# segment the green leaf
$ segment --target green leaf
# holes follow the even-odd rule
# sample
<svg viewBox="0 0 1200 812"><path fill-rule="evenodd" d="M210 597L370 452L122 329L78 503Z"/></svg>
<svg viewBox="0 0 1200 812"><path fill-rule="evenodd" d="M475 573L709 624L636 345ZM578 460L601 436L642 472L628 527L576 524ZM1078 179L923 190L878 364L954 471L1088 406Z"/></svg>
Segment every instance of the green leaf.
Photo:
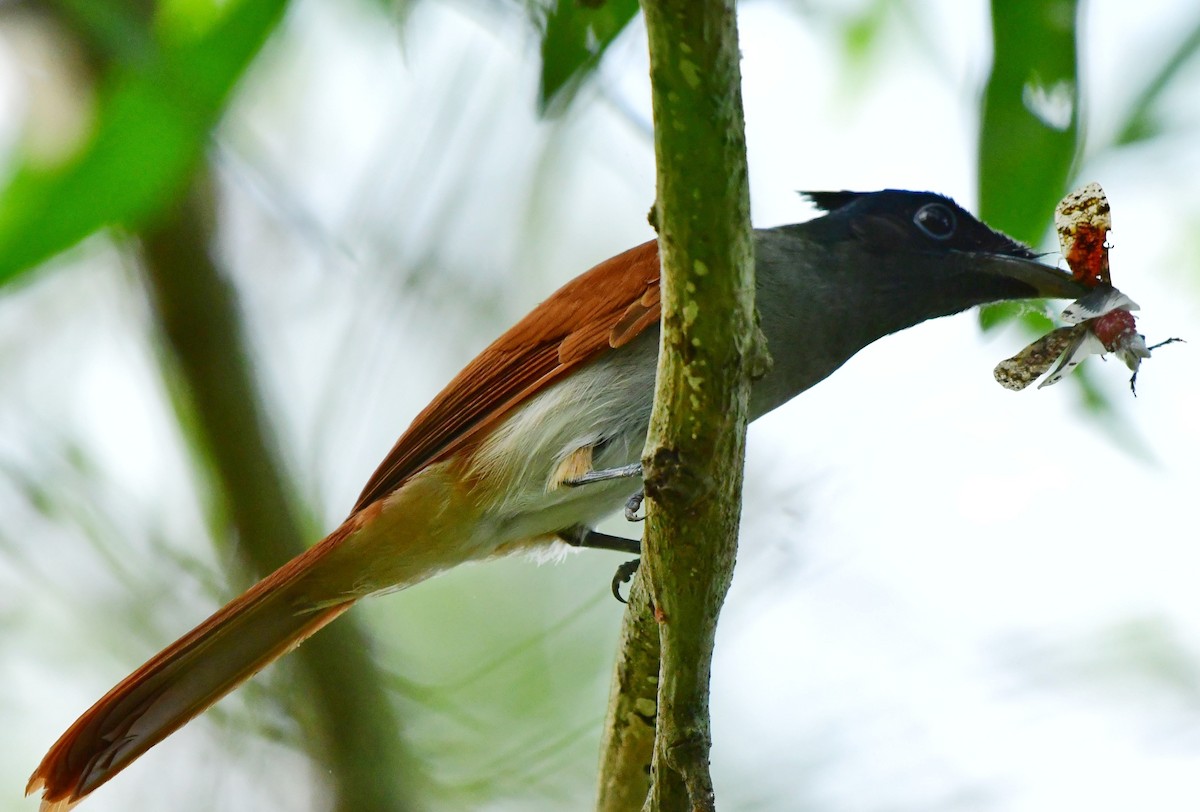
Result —
<svg viewBox="0 0 1200 812"><path fill-rule="evenodd" d="M1027 329L1030 334L1044 334L1055 327L1054 321L1044 305L1037 302L1025 301L1008 301L983 305L979 309L979 325L984 332L1006 325L1015 320L1019 320Z"/></svg>
<svg viewBox="0 0 1200 812"><path fill-rule="evenodd" d="M638 0L553 0L542 22L542 70L538 104L539 114L552 117L564 111L587 78L595 71L604 52L638 12Z"/></svg>
<svg viewBox="0 0 1200 812"><path fill-rule="evenodd" d="M999 302L982 305L978 311L978 319L980 328L986 332L1006 324L1019 314L1019 308L1015 302Z"/></svg>
<svg viewBox="0 0 1200 812"><path fill-rule="evenodd" d="M979 153L980 216L986 222L1025 242L1038 243L1052 220L1051 215L1066 186L1079 147L1078 132L1079 86L1076 53L1077 0L992 0L994 59L982 105Z"/></svg>
<svg viewBox="0 0 1200 812"><path fill-rule="evenodd" d="M104 51L118 48L102 86L92 135L77 155L63 165L50 168L25 160L0 197L0 285L106 226L136 230L176 199L205 148L235 84L281 18L287 0L240 0L200 38L167 46L147 35L117 38L112 20L122 19L118 7L89 0L72 0L64 4ZM110 6L108 18L96 6Z"/></svg>

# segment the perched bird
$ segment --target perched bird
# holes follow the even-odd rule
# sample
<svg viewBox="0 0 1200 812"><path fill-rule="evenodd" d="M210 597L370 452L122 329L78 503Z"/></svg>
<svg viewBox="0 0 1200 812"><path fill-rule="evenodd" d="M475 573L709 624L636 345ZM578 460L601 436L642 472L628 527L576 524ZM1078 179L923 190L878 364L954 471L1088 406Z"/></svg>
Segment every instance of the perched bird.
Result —
<svg viewBox="0 0 1200 812"><path fill-rule="evenodd" d="M636 550L637 543L591 532L592 524L621 507L642 485L636 473L652 406L659 334L659 260L657 244L649 241L603 262L559 289L472 360L413 421L368 481L347 519L326 538L268 576L132 673L82 715L56 742L32 775L26 791L42 791L44 810L66 810L242 682L372 593L413 584L460 563L554 543ZM761 416L826 378L858 351L885 335L983 303L1034 297L1077 298L1087 290L1067 274L1038 262L1031 249L986 226L948 198L925 192L889 190L874 192L817 192L806 195L825 215L803 223L755 231L757 303L773 366L751 389L751 418Z"/></svg>

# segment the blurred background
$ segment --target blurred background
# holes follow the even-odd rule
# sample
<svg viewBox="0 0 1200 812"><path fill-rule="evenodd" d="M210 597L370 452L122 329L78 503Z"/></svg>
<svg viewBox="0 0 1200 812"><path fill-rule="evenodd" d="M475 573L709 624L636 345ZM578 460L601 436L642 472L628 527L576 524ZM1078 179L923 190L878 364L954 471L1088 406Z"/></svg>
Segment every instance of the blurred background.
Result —
<svg viewBox="0 0 1200 812"><path fill-rule="evenodd" d="M571 276L653 234L645 220L655 193L645 35L629 0L560 6L479 0L175 0L98 3L65 1L0 5L0 680L0 809L34 809L21 790L46 748L91 701L274 564L335 526L406 423L480 348ZM1021 348L1059 305L956 315L878 342L817 388L751 428L739 570L721 620L713 683L714 780L723 810L1195 810L1200 802L1200 559L1196 515L1200 463L1200 11L1188 0L1053 2L748 0L739 8L754 223L763 227L813 216L794 190L907 188L943 191L1014 235L1054 252L1050 216L1063 192L1099 180L1113 205L1113 280L1139 303L1147 339L1185 338L1144 364L1135 401L1120 362L1095 358L1058 387L1012 394L992 381L991 367ZM591 551L551 564L516 558L461 568L404 593L373 599L167 741L87 801L89 809L587 809L593 801L599 737L622 607L607 594L619 556Z"/></svg>

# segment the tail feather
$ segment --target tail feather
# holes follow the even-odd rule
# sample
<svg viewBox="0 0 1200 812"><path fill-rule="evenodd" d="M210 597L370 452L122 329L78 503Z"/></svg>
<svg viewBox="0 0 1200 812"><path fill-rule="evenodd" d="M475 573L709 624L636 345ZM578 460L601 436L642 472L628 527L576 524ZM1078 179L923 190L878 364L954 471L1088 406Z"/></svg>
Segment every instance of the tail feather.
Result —
<svg viewBox="0 0 1200 812"><path fill-rule="evenodd" d="M311 583L304 577L322 557L338 545L346 533L338 531L263 580L140 667L100 699L58 739L30 778L25 794L43 791L42 812L63 812L132 763L138 757L271 662L292 649L348 609L356 599L350 592L333 600L315 601Z"/></svg>

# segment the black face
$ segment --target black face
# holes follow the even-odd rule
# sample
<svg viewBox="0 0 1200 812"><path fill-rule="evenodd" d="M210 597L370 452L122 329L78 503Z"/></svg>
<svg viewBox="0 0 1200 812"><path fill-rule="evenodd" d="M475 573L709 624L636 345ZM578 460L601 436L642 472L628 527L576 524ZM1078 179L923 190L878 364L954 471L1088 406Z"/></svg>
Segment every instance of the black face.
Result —
<svg viewBox="0 0 1200 812"><path fill-rule="evenodd" d="M804 196L831 216L822 219L826 225L810 224L825 232L826 239L858 239L870 250L882 252L927 251L953 251L994 254L1033 259L1037 256L1030 248L985 225L949 198L932 193L897 190L885 190L878 192L802 192Z"/></svg>

